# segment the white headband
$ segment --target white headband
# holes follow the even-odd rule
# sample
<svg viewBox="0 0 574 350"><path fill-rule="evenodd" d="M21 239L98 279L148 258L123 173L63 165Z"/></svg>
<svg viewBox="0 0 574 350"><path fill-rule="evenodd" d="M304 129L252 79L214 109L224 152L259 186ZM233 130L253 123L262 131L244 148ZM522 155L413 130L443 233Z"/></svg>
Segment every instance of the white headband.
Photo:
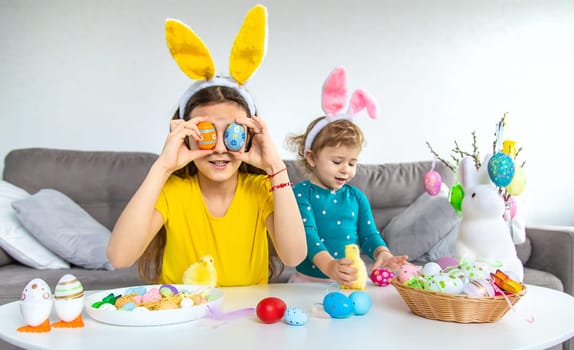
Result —
<svg viewBox="0 0 574 350"><path fill-rule="evenodd" d="M355 115L366 107L368 115L375 120L377 116L377 106L375 101L366 91L359 89L355 90L350 98L349 105L347 112L341 113L346 104L347 95L346 76L346 71L344 67L337 67L330 73L323 86L322 93L322 108L326 115L324 119L319 120L308 133L305 140L304 151L310 150L313 142L318 133L328 124L337 120L345 119L352 121Z"/></svg>
<svg viewBox="0 0 574 350"><path fill-rule="evenodd" d="M247 104L251 116L255 115L256 113L255 105L251 96L243 85L239 86L236 81L229 77L221 77L217 76L209 80L197 81L190 86L184 93L179 102L179 115L180 119L184 119L184 115L186 106L190 98L196 93L200 90L208 87L215 86L223 86L235 89L243 98Z"/></svg>

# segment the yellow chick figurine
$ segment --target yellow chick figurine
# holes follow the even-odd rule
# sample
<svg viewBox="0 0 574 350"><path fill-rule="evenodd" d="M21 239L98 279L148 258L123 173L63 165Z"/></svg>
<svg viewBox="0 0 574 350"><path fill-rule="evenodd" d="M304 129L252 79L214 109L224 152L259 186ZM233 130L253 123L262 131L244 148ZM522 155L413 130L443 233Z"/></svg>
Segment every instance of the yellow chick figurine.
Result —
<svg viewBox="0 0 574 350"><path fill-rule="evenodd" d="M366 287L367 275L367 271L366 266L364 262L360 256L360 247L356 244L349 244L345 246L345 258L352 260L354 262L351 266L357 269L357 279L353 282L351 286L345 285L340 286L343 289L347 289L364 290Z"/></svg>
<svg viewBox="0 0 574 350"><path fill-rule="evenodd" d="M186 269L183 275L183 283L193 285L202 285L206 286L215 287L217 283L217 273L212 256L208 255L203 255L199 260L199 261L192 264Z"/></svg>

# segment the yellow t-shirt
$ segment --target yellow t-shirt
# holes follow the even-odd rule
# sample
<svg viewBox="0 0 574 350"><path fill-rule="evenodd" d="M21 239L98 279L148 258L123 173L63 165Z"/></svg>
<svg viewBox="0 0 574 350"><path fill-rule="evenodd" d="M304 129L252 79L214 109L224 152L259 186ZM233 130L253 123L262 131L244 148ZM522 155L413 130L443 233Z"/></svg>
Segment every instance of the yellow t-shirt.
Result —
<svg viewBox="0 0 574 350"><path fill-rule="evenodd" d="M163 188L155 207L162 215L167 234L160 279L164 283L180 284L185 270L204 255L210 254L213 258L218 276L218 286L236 286L256 284L266 284L268 279L268 245L266 225L266 219L273 211L273 198L269 190L269 181L262 175L239 173L237 189L226 214L222 217L215 217L210 214L202 198L197 176L183 179L172 175Z"/></svg>

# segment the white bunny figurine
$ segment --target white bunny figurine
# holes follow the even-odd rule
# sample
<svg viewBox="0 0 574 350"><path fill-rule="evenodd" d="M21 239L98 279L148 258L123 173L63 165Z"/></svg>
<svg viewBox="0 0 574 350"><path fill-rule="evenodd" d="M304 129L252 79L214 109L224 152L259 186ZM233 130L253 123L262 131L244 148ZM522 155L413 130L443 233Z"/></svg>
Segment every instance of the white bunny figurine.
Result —
<svg viewBox="0 0 574 350"><path fill-rule="evenodd" d="M517 255L513 240L510 233L508 223L504 220L505 204L503 199L492 185L480 184L479 174L471 157L466 157L461 160L459 168L459 178L464 190L464 197L462 201L462 218L456 243L456 257L461 261L483 260L488 263L500 263L499 269L504 272L511 272L513 278L518 278L521 283L524 276L524 269Z"/></svg>

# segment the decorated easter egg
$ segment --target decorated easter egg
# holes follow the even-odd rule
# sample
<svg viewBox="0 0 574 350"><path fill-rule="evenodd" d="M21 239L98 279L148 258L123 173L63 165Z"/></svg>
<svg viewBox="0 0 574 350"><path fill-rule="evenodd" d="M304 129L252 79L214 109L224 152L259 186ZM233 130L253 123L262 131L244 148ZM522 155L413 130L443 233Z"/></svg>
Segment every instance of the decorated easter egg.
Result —
<svg viewBox="0 0 574 350"><path fill-rule="evenodd" d="M438 263L434 262L427 262L423 267L421 271L421 274L426 278L437 274L441 272L442 268L441 267Z"/></svg>
<svg viewBox="0 0 574 350"><path fill-rule="evenodd" d="M425 191L430 195L432 196L436 196L440 191L442 183L442 179L440 174L436 171L434 170L433 170L426 172L423 179Z"/></svg>
<svg viewBox="0 0 574 350"><path fill-rule="evenodd" d="M484 279L473 279L466 284L463 289L463 294L473 296L484 297L495 296L495 291L492 285L488 280Z"/></svg>
<svg viewBox="0 0 574 350"><path fill-rule="evenodd" d="M346 318L353 314L354 310L353 304L351 300L344 294L340 292L331 292L326 295L323 300L323 305L325 312L334 318Z"/></svg>
<svg viewBox="0 0 574 350"><path fill-rule="evenodd" d="M442 272L431 276L425 279L425 289L432 291L453 294L460 294L464 287L464 283L460 279Z"/></svg>
<svg viewBox="0 0 574 350"><path fill-rule="evenodd" d="M349 299L350 299L353 305L353 313L358 316L365 315L370 309L372 305L372 301L370 295L363 291L354 291L349 295Z"/></svg>
<svg viewBox="0 0 574 350"><path fill-rule="evenodd" d="M233 122L226 127L224 134L224 141L225 145L229 150L234 151L239 151L245 143L246 139L246 131L244 126Z"/></svg>
<svg viewBox="0 0 574 350"><path fill-rule="evenodd" d="M178 289L174 286L170 284L162 284L159 289L159 293L164 297L170 297L179 293Z"/></svg>
<svg viewBox="0 0 574 350"><path fill-rule="evenodd" d="M69 274L64 274L60 279L56 286L54 293L54 308L59 318L63 321L70 322L76 319L82 312L84 300L84 290L82 285L78 279L73 275Z"/></svg>
<svg viewBox="0 0 574 350"><path fill-rule="evenodd" d="M307 315L302 309L294 307L289 307L285 312L284 319L287 324L294 326L300 326L306 324L308 320L308 316Z"/></svg>
<svg viewBox="0 0 574 350"><path fill-rule="evenodd" d="M370 278L373 283L378 286L388 286L393 278L395 277L394 273L386 269L380 268L372 271L370 275Z"/></svg>
<svg viewBox="0 0 574 350"><path fill-rule="evenodd" d="M197 127L201 135L201 139L198 143L199 148L203 150L209 150L214 148L216 144L217 139L216 130L214 126L210 121L204 121L197 124Z"/></svg>
<svg viewBox="0 0 574 350"><path fill-rule="evenodd" d="M451 205L456 211L458 213L462 212L461 211L462 205L462 201L464 197L464 191L462 185L458 183L456 184L450 188L449 195L449 201Z"/></svg>
<svg viewBox="0 0 574 350"><path fill-rule="evenodd" d="M461 263L460 268L466 276L467 280L478 279L485 279L490 277L490 270L487 263L476 261L469 261Z"/></svg>
<svg viewBox="0 0 574 350"><path fill-rule="evenodd" d="M502 152L497 152L492 156L488 162L488 173L491 180L496 186L500 187L504 187L508 186L511 182L513 178L515 172L515 168L513 159L508 155Z"/></svg>
<svg viewBox="0 0 574 350"><path fill-rule="evenodd" d="M419 270L418 267L412 264L406 264L402 266L401 266L398 272L398 278L401 283L405 283L411 279L411 277L419 274Z"/></svg>
<svg viewBox="0 0 574 350"><path fill-rule="evenodd" d="M524 171L522 167L520 166L515 166L515 170L514 175L511 182L510 183L506 188L507 192L511 195L517 195L521 194L524 190L526 182L526 176Z"/></svg>
<svg viewBox="0 0 574 350"><path fill-rule="evenodd" d="M283 318L287 308L285 303L282 299L275 297L266 297L259 301L256 307L256 314L259 319L260 320L265 323L275 323Z"/></svg>
<svg viewBox="0 0 574 350"><path fill-rule="evenodd" d="M516 201L513 197L509 197L505 204L507 210L505 212L504 216L505 220L509 220L509 217L507 216L510 216L510 218L514 218L516 214L517 209L517 205Z"/></svg>
<svg viewBox="0 0 574 350"><path fill-rule="evenodd" d="M436 261L440 266L443 269L445 269L452 266L457 266L459 265L459 261L457 258L448 256L444 256L437 259Z"/></svg>
<svg viewBox="0 0 574 350"><path fill-rule="evenodd" d="M20 305L20 311L23 318L27 325L35 327L41 325L49 318L53 305L53 300L51 290L47 283L43 280L39 278L35 278L28 282L21 294Z"/></svg>
<svg viewBox="0 0 574 350"><path fill-rule="evenodd" d="M464 271L456 266L451 266L442 271L453 277L457 278L463 282L463 284L467 284L468 280Z"/></svg>

